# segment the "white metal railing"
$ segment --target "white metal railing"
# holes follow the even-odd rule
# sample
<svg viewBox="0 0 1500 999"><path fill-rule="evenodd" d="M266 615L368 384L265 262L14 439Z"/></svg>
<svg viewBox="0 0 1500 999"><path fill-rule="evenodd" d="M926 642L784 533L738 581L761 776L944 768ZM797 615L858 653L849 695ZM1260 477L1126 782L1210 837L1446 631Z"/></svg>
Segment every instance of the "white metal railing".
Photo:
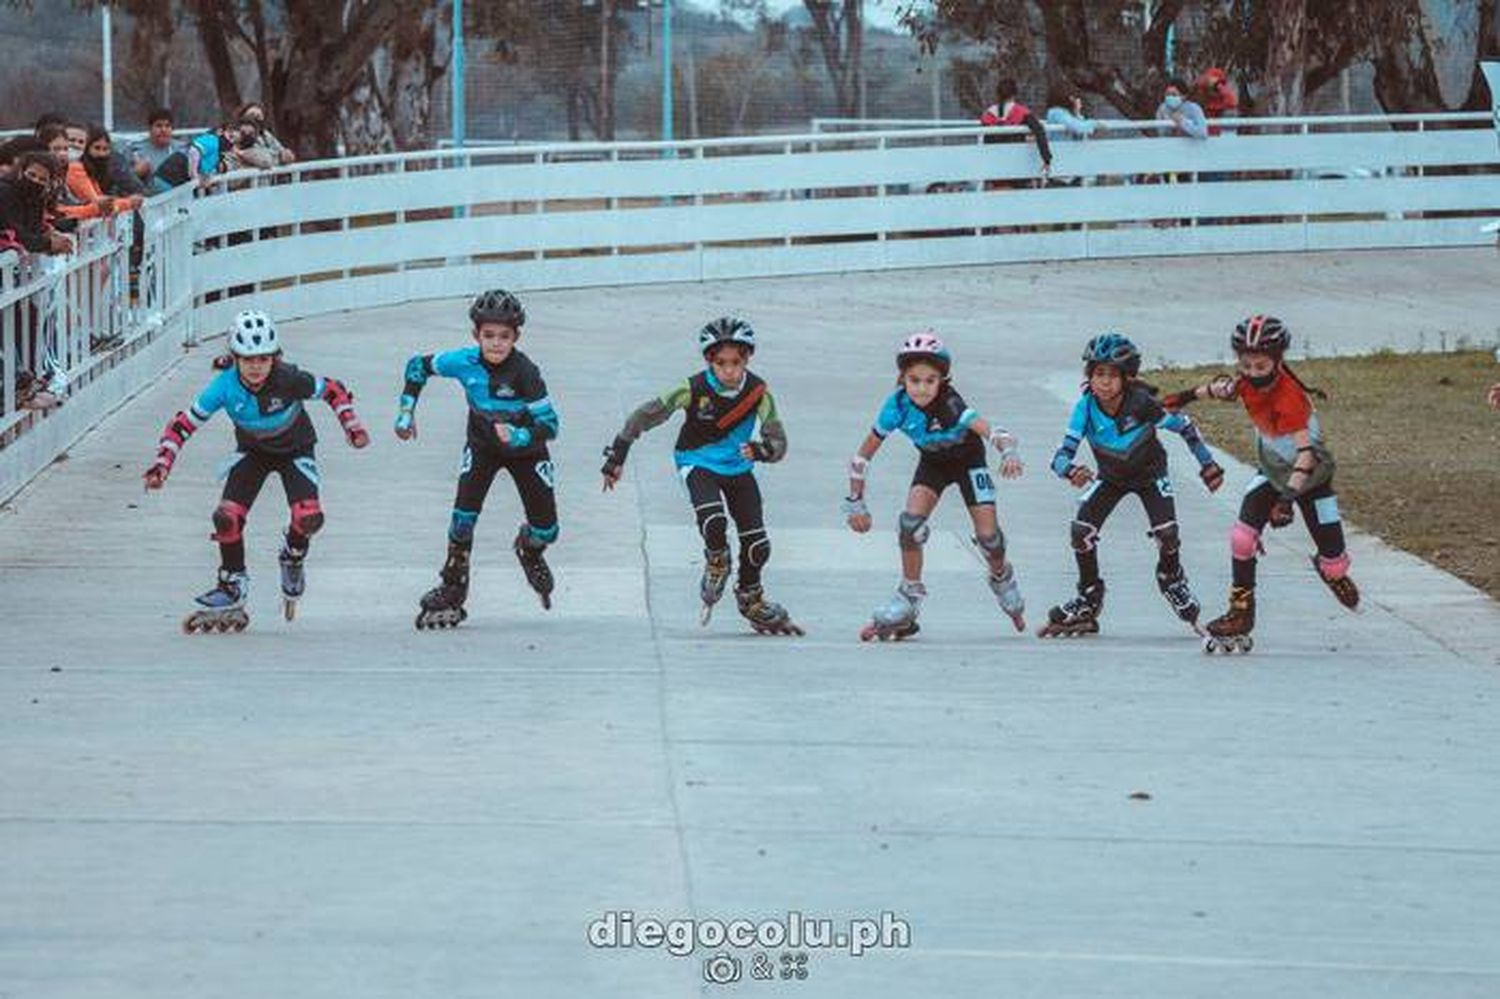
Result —
<svg viewBox="0 0 1500 999"><path fill-rule="evenodd" d="M294 316L460 294L489 283L525 288L629 283L1042 259L1400 246L1472 245L1486 241L1475 217L1500 212L1500 176L1489 114L1315 117L1216 121L1226 133L1205 141L1160 136L1162 122L1113 122L1103 137L1053 143L1053 186L1039 186L1037 154L1024 129L963 126L663 142L565 143L367 156L222 177L192 209L200 251L194 264L199 319L206 328L220 327L239 305L230 290L248 291L277 315Z"/></svg>
<svg viewBox="0 0 1500 999"><path fill-rule="evenodd" d="M0 408L0 440L25 414L17 394L20 385L28 378L63 395L68 385L84 378L101 346L125 339L129 298L126 287L132 227L128 215L109 220L86 224L77 231L74 252L64 255L5 255L11 259L0 264L0 363L5 369L3 404Z"/></svg>
<svg viewBox="0 0 1500 999"><path fill-rule="evenodd" d="M131 212L80 226L72 253L57 255L0 254L0 466L0 500L11 495L113 407L151 381L179 352L193 330L191 191L182 191L147 201L141 210L144 245L134 243L136 220ZM28 406L20 391L24 385L62 401L55 409ZM138 269L132 259L132 250L141 250Z"/></svg>
<svg viewBox="0 0 1500 999"><path fill-rule="evenodd" d="M1435 127L1483 123L1491 117L1485 112L1444 112L1380 115L1316 115L1275 118L1208 118L1209 127L1227 132L1271 130L1275 132L1344 129L1387 128L1397 125L1414 125L1420 130ZM943 130L979 127L974 119L813 117L810 121L810 132L817 134L841 134L901 130ZM1148 120L1096 118L1092 120L1104 130L1118 132L1158 132L1175 128L1170 120ZM1065 126L1043 123L1049 133L1066 134Z"/></svg>

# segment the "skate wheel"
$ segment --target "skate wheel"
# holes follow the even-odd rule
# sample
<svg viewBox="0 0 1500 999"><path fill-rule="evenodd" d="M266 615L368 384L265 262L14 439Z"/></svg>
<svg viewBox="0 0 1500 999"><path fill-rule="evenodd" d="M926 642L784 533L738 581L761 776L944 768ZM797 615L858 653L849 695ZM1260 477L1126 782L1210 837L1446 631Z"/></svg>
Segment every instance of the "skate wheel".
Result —
<svg viewBox="0 0 1500 999"><path fill-rule="evenodd" d="M290 622L295 619L296 613L296 601L291 599L283 599L283 611L285 620Z"/></svg>

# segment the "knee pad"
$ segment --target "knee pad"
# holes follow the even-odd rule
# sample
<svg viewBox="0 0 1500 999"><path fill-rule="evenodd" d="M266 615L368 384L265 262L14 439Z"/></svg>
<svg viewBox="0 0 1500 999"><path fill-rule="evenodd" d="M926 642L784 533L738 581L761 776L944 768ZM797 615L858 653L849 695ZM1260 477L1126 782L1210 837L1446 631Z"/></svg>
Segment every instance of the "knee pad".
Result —
<svg viewBox="0 0 1500 999"><path fill-rule="evenodd" d="M1319 570L1322 576L1327 579L1339 579L1346 576L1350 567L1351 559L1347 551L1335 557L1327 557L1319 555L1317 561Z"/></svg>
<svg viewBox="0 0 1500 999"><path fill-rule="evenodd" d="M742 564L747 564L757 568L763 567L767 564L771 550L770 541L764 528L740 533L739 538L740 555Z"/></svg>
<svg viewBox="0 0 1500 999"><path fill-rule="evenodd" d="M315 499L301 500L291 504L291 530L306 537L310 537L320 529L324 522L324 516L319 501Z"/></svg>
<svg viewBox="0 0 1500 999"><path fill-rule="evenodd" d="M904 550L915 550L923 546L928 539L930 532L926 517L904 512L899 517L898 535L900 547Z"/></svg>
<svg viewBox="0 0 1500 999"><path fill-rule="evenodd" d="M244 526L248 513L248 508L242 504L228 500L222 500L212 515L215 530L210 539L220 543L235 543L242 539Z"/></svg>
<svg viewBox="0 0 1500 999"><path fill-rule="evenodd" d="M1097 545L1100 531L1096 526L1087 522L1076 520L1071 523L1071 543L1074 551L1083 554L1093 551Z"/></svg>
<svg viewBox="0 0 1500 999"><path fill-rule="evenodd" d="M723 503L716 500L695 507L694 512L700 534L710 548L722 547L722 535L727 530L728 520Z"/></svg>
<svg viewBox="0 0 1500 999"><path fill-rule="evenodd" d="M1005 565L1006 543L1003 532L997 525L996 534L988 536L978 536L974 539L990 565L992 572L997 572Z"/></svg>
<svg viewBox="0 0 1500 999"><path fill-rule="evenodd" d="M1260 532L1242 521L1236 521L1230 531L1231 550L1233 558L1241 560L1251 560L1256 558L1260 545Z"/></svg>
<svg viewBox="0 0 1500 999"><path fill-rule="evenodd" d="M540 551L556 541L560 533L560 525L554 524L546 528L540 528L528 523L523 523L518 532L518 542L529 549Z"/></svg>
<svg viewBox="0 0 1500 999"><path fill-rule="evenodd" d="M450 520L449 540L456 544L465 545L471 544L479 512L463 510L455 508L452 512Z"/></svg>
<svg viewBox="0 0 1500 999"><path fill-rule="evenodd" d="M1180 536L1177 521L1169 521L1149 530L1148 535L1154 538L1163 555L1175 555L1180 549Z"/></svg>

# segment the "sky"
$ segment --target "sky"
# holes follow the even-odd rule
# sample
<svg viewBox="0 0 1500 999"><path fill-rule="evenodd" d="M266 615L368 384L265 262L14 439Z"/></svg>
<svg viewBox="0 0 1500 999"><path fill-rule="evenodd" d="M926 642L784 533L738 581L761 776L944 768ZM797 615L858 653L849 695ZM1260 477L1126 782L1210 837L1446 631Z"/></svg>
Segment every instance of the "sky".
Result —
<svg viewBox="0 0 1500 999"><path fill-rule="evenodd" d="M898 0L867 0L865 7L866 22L871 25L890 29L894 29ZM768 0L768 6L774 13L781 13L789 9L802 7L802 0Z"/></svg>

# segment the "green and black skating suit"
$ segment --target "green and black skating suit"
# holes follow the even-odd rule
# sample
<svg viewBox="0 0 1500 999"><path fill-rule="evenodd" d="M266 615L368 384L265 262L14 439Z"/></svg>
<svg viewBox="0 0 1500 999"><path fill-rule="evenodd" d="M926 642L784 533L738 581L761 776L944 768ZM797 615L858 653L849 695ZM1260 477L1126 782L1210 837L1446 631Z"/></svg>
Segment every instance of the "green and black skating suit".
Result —
<svg viewBox="0 0 1500 999"><path fill-rule="evenodd" d="M764 526L762 497L753 471L754 462L777 462L786 454L787 442L773 396L764 380L747 370L743 383L732 391L721 384L711 370L705 369L638 407L627 420L611 450L622 460L629 447L642 433L665 422L678 409L686 414L674 448L674 462L689 494L701 536L708 551L725 551L728 545L726 510L735 523L740 553L738 580L741 589L757 586L770 553L770 543ZM740 449L748 444L754 457L746 457Z"/></svg>

